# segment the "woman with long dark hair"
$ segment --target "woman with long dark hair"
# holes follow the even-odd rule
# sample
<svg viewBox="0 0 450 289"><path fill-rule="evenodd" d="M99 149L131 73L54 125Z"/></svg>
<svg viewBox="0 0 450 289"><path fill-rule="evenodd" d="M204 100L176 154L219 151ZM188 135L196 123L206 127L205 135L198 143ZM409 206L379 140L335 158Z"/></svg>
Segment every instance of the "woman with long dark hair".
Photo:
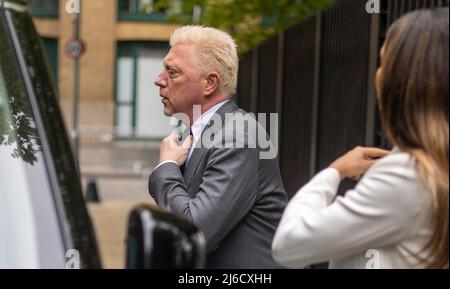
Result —
<svg viewBox="0 0 450 289"><path fill-rule="evenodd" d="M449 268L449 133L448 112L449 92L448 88L449 66L449 8L440 9L415 11L404 16L395 22L388 32L386 40L381 50L381 66L377 72L376 86L383 127L387 137L394 147L390 153L374 148L356 148L337 160L317 175L294 196L285 211L275 236L272 247L274 258L280 263L289 267L301 267L330 260L330 268ZM345 177L360 180L355 189L348 191L345 196L334 199L340 182Z"/></svg>

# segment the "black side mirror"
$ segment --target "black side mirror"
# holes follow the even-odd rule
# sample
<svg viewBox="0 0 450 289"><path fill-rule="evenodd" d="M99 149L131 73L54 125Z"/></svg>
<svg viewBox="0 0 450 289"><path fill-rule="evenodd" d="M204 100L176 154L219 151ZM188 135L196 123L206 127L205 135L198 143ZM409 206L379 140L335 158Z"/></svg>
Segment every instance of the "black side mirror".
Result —
<svg viewBox="0 0 450 289"><path fill-rule="evenodd" d="M126 269L160 269L164 268L181 269L200 269L205 267L206 261L206 245L204 235L192 224L174 215L159 210L146 205L140 205L132 210L129 216L128 223L127 246Z"/></svg>

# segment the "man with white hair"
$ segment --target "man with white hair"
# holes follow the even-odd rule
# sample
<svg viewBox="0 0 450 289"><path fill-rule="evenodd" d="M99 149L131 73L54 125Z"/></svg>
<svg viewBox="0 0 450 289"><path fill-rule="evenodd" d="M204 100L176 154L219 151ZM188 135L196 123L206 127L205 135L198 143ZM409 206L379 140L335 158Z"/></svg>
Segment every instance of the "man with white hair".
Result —
<svg viewBox="0 0 450 289"><path fill-rule="evenodd" d="M255 127L259 127L254 118L247 118L247 125L238 124L224 129L226 116L235 114L246 115L232 99L236 91L238 68L238 59L235 42L230 35L217 29L199 26L187 26L177 29L172 35L170 41L170 49L164 60L164 67L155 80L155 85L159 86L165 115L179 117L190 129L191 135L184 140L183 145L178 145L178 135L173 134L162 141L160 149L160 162L149 178L149 192L158 204L192 222L205 234L207 247L207 268L280 268L271 256L271 243L277 226L287 202L287 195L283 186L276 157L269 159L262 159L259 154L261 150L258 145L252 146L251 142L257 140ZM194 105L201 107L197 116L194 110ZM237 139L236 135L243 136L245 139ZM245 146L236 146L238 141ZM214 146L204 144L211 141Z"/></svg>

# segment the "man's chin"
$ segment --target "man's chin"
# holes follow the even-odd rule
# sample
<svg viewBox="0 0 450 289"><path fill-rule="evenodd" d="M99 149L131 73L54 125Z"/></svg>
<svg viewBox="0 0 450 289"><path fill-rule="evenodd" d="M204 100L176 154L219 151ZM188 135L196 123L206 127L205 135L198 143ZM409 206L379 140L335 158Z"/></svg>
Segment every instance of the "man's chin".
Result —
<svg viewBox="0 0 450 289"><path fill-rule="evenodd" d="M163 112L163 114L167 117L172 117L174 113L173 111L168 109L164 109Z"/></svg>

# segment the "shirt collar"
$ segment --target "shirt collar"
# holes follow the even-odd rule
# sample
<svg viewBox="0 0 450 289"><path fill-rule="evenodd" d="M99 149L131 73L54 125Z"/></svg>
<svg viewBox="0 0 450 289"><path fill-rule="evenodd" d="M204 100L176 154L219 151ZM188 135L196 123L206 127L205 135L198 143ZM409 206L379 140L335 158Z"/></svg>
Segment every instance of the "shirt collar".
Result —
<svg viewBox="0 0 450 289"><path fill-rule="evenodd" d="M221 102L217 104L212 107L207 111L200 116L193 124L191 127L192 134L195 142L196 141L200 138L200 137L203 130L205 128L209 121L212 117L217 111L221 107L227 102L230 100L228 99L226 100Z"/></svg>

